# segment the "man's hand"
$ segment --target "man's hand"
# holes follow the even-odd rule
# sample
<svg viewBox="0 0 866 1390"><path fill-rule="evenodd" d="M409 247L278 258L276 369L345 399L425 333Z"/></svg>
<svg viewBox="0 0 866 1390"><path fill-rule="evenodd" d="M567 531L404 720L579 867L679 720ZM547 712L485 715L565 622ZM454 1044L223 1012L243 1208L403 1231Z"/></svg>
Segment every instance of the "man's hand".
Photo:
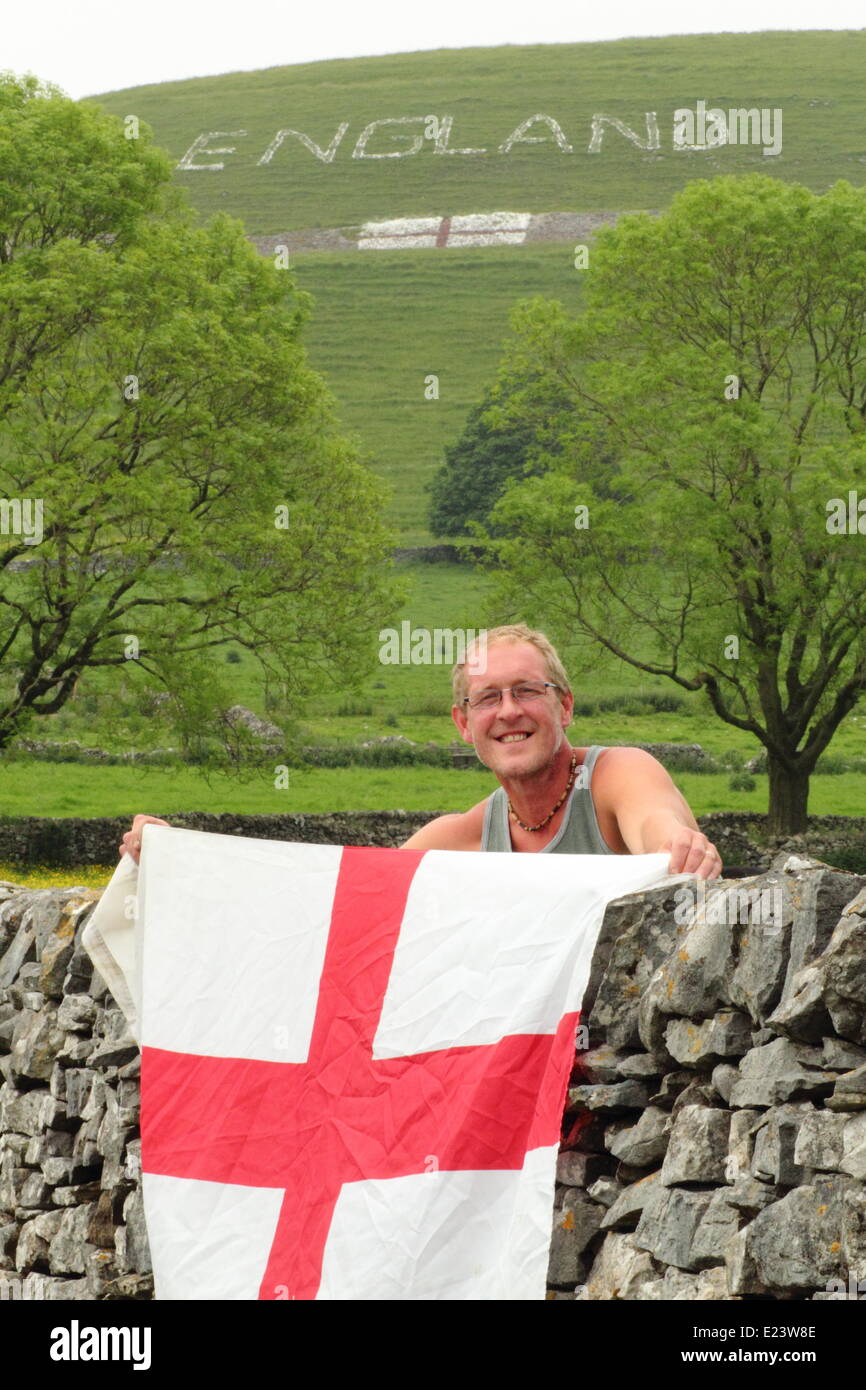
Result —
<svg viewBox="0 0 866 1390"><path fill-rule="evenodd" d="M680 824L674 831L668 844L660 844L659 850L670 849L669 874L692 873L703 879L717 878L720 874L722 867L721 857L713 844L699 831Z"/></svg>
<svg viewBox="0 0 866 1390"><path fill-rule="evenodd" d="M119 847L119 854L129 853L133 860L138 864L140 856L142 827L146 824L153 824L165 826L170 825L166 821L155 817L140 814L135 816L130 830L124 834L122 841Z"/></svg>

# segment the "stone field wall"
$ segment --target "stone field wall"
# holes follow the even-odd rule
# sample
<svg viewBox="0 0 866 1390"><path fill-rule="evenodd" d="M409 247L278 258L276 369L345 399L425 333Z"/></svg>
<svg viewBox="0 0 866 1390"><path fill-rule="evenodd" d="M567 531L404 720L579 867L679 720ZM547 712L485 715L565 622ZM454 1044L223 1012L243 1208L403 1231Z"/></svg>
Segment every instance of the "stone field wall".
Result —
<svg viewBox="0 0 866 1390"><path fill-rule="evenodd" d="M370 845L394 848L440 812L434 811L382 811L310 814L173 813L166 817L174 826L216 833L317 843ZM702 831L718 846L725 864L767 869L779 849L812 856L866 874L866 818L836 816L810 817L808 831L799 836L768 838L764 830L765 818L757 813L718 812L697 818ZM113 864L122 834L130 827L131 814L124 817L101 818L0 817L0 862L73 866ZM161 807L148 804L144 795L141 806L151 814L161 816ZM659 756L666 745L644 745Z"/></svg>
<svg viewBox="0 0 866 1390"><path fill-rule="evenodd" d="M611 904L606 915L582 1018L589 1031L569 1088L553 1218L549 1285L552 1299L803 1299L836 1297L847 1279L866 1280L866 878L782 854L767 874L719 884L719 895L690 906L679 889L658 889ZM81 932L99 894L83 889L26 890L4 883L0 887L0 1298L98 1300L149 1299L153 1288L140 1188L139 1053L122 1016L80 945Z"/></svg>
<svg viewBox="0 0 866 1390"><path fill-rule="evenodd" d="M579 1055L568 1093L564 1151L560 1154L549 1281L553 1298L639 1300L820 1299L850 1297L851 1281L866 1281L866 879L782 854L773 870L757 878L719 884L719 894L687 913L671 889L648 892L609 906L596 959L597 992L584 1016L590 1048Z"/></svg>

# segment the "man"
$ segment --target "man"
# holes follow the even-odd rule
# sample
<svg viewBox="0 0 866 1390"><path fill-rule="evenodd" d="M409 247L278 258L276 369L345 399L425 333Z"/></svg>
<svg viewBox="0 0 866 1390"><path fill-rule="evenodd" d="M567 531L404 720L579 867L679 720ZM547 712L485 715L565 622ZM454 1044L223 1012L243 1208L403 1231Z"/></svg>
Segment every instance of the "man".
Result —
<svg viewBox="0 0 866 1390"><path fill-rule="evenodd" d="M717 878L722 868L718 851L702 834L686 802L659 761L638 748L570 747L564 732L572 721L573 695L559 657L545 635L520 624L489 629L482 639L484 661L472 647L453 671L454 701L452 716L463 739L474 746L478 758L497 776L501 788L467 812L439 816L411 836L401 848L482 851L627 854L670 852L669 873L691 873L701 878ZM119 847L138 860L142 825L167 822L139 814Z"/></svg>
<svg viewBox="0 0 866 1390"><path fill-rule="evenodd" d="M693 873L702 878L718 877L722 867L718 851L701 832L687 804L660 763L642 749L623 747L570 747L564 732L571 722L574 700L566 673L553 646L543 634L520 624L487 631L485 661L473 660L473 648L454 669L452 717L464 741L474 745L477 756L496 776L502 787L465 813L442 815L417 831L402 847L424 849L613 854L670 852L669 873Z"/></svg>

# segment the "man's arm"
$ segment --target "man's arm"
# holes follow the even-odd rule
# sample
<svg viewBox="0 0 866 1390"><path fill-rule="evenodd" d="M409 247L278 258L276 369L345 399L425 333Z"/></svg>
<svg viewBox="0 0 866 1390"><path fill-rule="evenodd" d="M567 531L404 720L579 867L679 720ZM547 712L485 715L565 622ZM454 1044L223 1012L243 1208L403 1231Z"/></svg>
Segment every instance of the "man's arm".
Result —
<svg viewBox="0 0 866 1390"><path fill-rule="evenodd" d="M481 827L483 816L483 803L466 813L449 813L438 817L421 827L398 847L420 850L441 849L471 851L480 849Z"/></svg>
<svg viewBox="0 0 866 1390"><path fill-rule="evenodd" d="M688 805L663 766L643 749L609 749L600 759L592 782L597 808L605 807L613 812L621 835L630 853L670 852L669 873L693 873L702 878L718 878L722 868L721 858L715 847L700 830Z"/></svg>

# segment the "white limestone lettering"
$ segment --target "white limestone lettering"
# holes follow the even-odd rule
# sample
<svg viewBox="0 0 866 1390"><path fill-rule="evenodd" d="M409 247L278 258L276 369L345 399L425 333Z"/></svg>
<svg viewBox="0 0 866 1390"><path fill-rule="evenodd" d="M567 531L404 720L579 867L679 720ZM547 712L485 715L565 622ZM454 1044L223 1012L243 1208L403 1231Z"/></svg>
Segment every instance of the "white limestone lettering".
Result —
<svg viewBox="0 0 866 1390"><path fill-rule="evenodd" d="M462 145L454 134L454 115L432 115L428 112L422 115L400 115L374 119L362 126L349 156L355 161L403 159L423 155L468 157L510 155L516 147L537 146L543 154L576 154L577 145L562 124L551 114L537 111L523 120L501 140L488 146ZM782 149L782 108L731 107L726 111L699 100L694 108L678 108L673 112L672 150L713 150L725 145L761 145L763 155L777 155ZM617 115L602 111L591 114L589 140L584 152L598 156L609 146L604 137L610 130L644 153L661 149L659 121L655 110L644 111L645 135ZM322 164L332 165L339 151L351 148L343 142L351 123L342 119L327 145L322 145L299 126L278 129L261 154L252 159L258 166L273 166L276 153L288 143L283 159L289 158L289 146L300 147ZM214 146L213 140L246 137L246 130L201 132L175 167L184 172L219 172L225 169L225 161L203 161L201 155L235 155L236 145Z"/></svg>
<svg viewBox="0 0 866 1390"><path fill-rule="evenodd" d="M192 161L201 153L216 154L234 154L237 146L229 146L208 148L210 141L217 138L236 138L245 137L247 133L244 129L228 132L215 131L201 133L184 154L176 166L177 170L188 171L204 171L219 172L225 168L225 162L209 163L196 163Z"/></svg>
<svg viewBox="0 0 866 1390"><path fill-rule="evenodd" d="M308 135L300 130L289 128L279 130L266 150L258 161L258 166L270 163L274 155L288 137L294 137L320 161L327 164L332 163L344 135L349 127L349 122L341 122L328 146L323 149Z"/></svg>

